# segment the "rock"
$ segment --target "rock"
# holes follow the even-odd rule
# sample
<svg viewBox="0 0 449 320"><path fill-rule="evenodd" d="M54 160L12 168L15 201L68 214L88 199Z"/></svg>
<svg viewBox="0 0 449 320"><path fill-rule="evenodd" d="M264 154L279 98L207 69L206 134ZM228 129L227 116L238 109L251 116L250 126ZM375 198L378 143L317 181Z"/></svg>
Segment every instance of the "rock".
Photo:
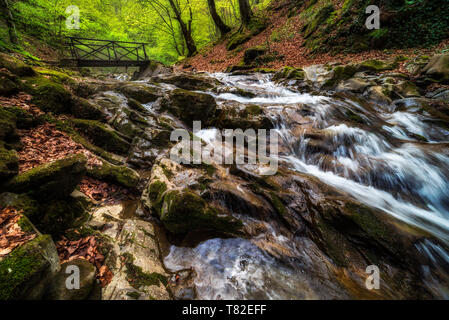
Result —
<svg viewBox="0 0 449 320"><path fill-rule="evenodd" d="M106 119L106 116L100 108L87 100L82 98L77 97L73 97L71 105L70 114L74 115L76 118L90 120L98 120L102 121Z"/></svg>
<svg viewBox="0 0 449 320"><path fill-rule="evenodd" d="M124 85L120 84L117 88L119 92L123 93L126 97L134 99L139 102L145 104L156 101L160 96L160 90L154 87L149 86L144 84L132 83L128 83Z"/></svg>
<svg viewBox="0 0 449 320"><path fill-rule="evenodd" d="M367 81L361 78L351 78L339 84L336 89L337 91L342 92L348 91L358 93L362 93L366 90L365 89L374 84L372 83L374 82Z"/></svg>
<svg viewBox="0 0 449 320"><path fill-rule="evenodd" d="M219 111L215 125L216 127L224 129L240 129L244 130L249 129L269 129L273 128L273 123L263 108L257 105L244 105L236 103L225 103Z"/></svg>
<svg viewBox="0 0 449 320"><path fill-rule="evenodd" d="M176 86L181 89L185 90L196 91L205 91L209 89L212 89L221 84L217 79L199 75L183 74L174 74L176 75L165 76L161 76L153 79L154 81L159 82L171 84Z"/></svg>
<svg viewBox="0 0 449 320"><path fill-rule="evenodd" d="M99 167L88 168L87 174L92 177L104 181L108 181L115 184L119 185L132 190L137 190L140 179L139 174L133 170L125 166L118 166L110 164L103 160L103 165Z"/></svg>
<svg viewBox="0 0 449 320"><path fill-rule="evenodd" d="M57 114L66 113L70 112L71 108L72 101L72 97L71 93L60 84L51 81L43 77L41 78L36 78L28 79L25 83L28 92L33 96L32 103L39 107L42 111L47 112L51 112Z"/></svg>
<svg viewBox="0 0 449 320"><path fill-rule="evenodd" d="M19 129L28 129L34 126L37 120L29 113L23 109L19 107L11 106L5 106L0 109L0 121L5 120L11 123L13 128L15 125ZM17 139L17 134L14 129L10 133L10 138ZM8 140L8 137L3 136L1 139L5 139ZM2 131L0 128L0 132Z"/></svg>
<svg viewBox="0 0 449 320"><path fill-rule="evenodd" d="M118 135L118 134L114 129L107 125L97 121L91 120L84 120L74 119L71 121L78 130L92 140L94 144L110 152L117 153L122 155L126 155L130 147L130 143Z"/></svg>
<svg viewBox="0 0 449 320"><path fill-rule="evenodd" d="M446 91L443 91L434 95L432 98L443 102L449 103L449 90L444 90Z"/></svg>
<svg viewBox="0 0 449 320"><path fill-rule="evenodd" d="M24 63L18 59L12 56L2 53L0 53L0 70L1 68L5 68L8 70L12 73L20 77L28 77L35 76L36 74L34 70L29 66Z"/></svg>
<svg viewBox="0 0 449 320"><path fill-rule="evenodd" d="M354 65L347 65L343 66L337 66L333 69L328 78L323 84L322 87L326 89L331 89L336 87L340 81L347 80L354 76L355 73L359 71L358 67Z"/></svg>
<svg viewBox="0 0 449 320"><path fill-rule="evenodd" d="M374 60L367 60L362 62L357 65L359 71L369 71L378 73L379 72L384 71L391 70L395 69L398 65L396 62L390 63L383 61L372 59Z"/></svg>
<svg viewBox="0 0 449 320"><path fill-rule="evenodd" d="M23 211L23 213L26 217L32 221L35 221L39 219L39 213L40 215L39 207L39 203L35 200L25 194L17 194L7 192L0 194L0 207L12 207L19 211Z"/></svg>
<svg viewBox="0 0 449 320"><path fill-rule="evenodd" d="M257 64L259 63L255 63L258 57L260 57L266 54L268 51L266 48L262 47L254 47L246 50L245 50L244 54L243 61L245 65L250 65Z"/></svg>
<svg viewBox="0 0 449 320"><path fill-rule="evenodd" d="M186 169L168 159L163 158L157 165L153 166L151 178L146 190L143 192L142 199L146 207L159 217L166 229L175 234L185 234L189 232L197 233L200 232L211 232L217 234L221 234L236 235L241 234L242 222L226 213L217 206L213 206L205 200L199 195L200 191L206 186L207 179L205 175L208 174L201 169ZM205 167L206 172L209 167ZM209 175L213 172L209 171Z"/></svg>
<svg viewBox="0 0 449 320"><path fill-rule="evenodd" d="M14 113L10 112L11 108L0 107L0 142L3 142L1 147L5 147L5 142L7 147L16 146L17 143L19 143L19 137L16 128L17 121L17 117Z"/></svg>
<svg viewBox="0 0 449 320"><path fill-rule="evenodd" d="M92 214L92 218L88 225L101 226L110 250L106 255L105 263L110 269L113 274L112 282L102 289L101 300L170 300L170 295L166 286L168 275L160 259L161 254L156 231L152 223L140 220L134 217L124 216L127 209L123 204L97 208Z"/></svg>
<svg viewBox="0 0 449 320"><path fill-rule="evenodd" d="M441 54L439 55L434 55L430 60L428 64L423 68L422 73L431 78L440 82L449 83L449 55L445 54Z"/></svg>
<svg viewBox="0 0 449 320"><path fill-rule="evenodd" d="M279 71L273 76L273 80L275 81L284 80L284 79L289 80L304 80L305 78L305 74L304 70L296 68L289 67L285 67L285 68Z"/></svg>
<svg viewBox="0 0 449 320"><path fill-rule="evenodd" d="M76 259L62 264L59 272L54 277L46 295L46 299L53 300L86 300L92 291L96 280L96 267L86 260L82 259ZM79 274L79 289L67 289L67 278L75 274ZM77 270L76 273L72 270Z"/></svg>
<svg viewBox="0 0 449 320"><path fill-rule="evenodd" d="M14 94L18 92L19 90L19 86L15 77L12 75L8 73L0 71L0 96L9 96Z"/></svg>
<svg viewBox="0 0 449 320"><path fill-rule="evenodd" d="M395 87L395 89L400 95L401 96L405 98L414 97L418 97L422 96L420 95L418 87L413 83L409 81L401 81Z"/></svg>
<svg viewBox="0 0 449 320"><path fill-rule="evenodd" d="M17 154L14 150L8 150L3 147L1 141L0 143L0 180L2 181L6 181L18 174L19 169L19 165L18 161L19 161Z"/></svg>
<svg viewBox="0 0 449 320"><path fill-rule="evenodd" d="M385 90L382 86L374 86L369 88L367 92L365 94L369 100L372 100L379 103L388 105L392 103L392 101Z"/></svg>
<svg viewBox="0 0 449 320"><path fill-rule="evenodd" d="M86 166L87 160L84 155L76 155L47 164L42 165L21 174L15 177L3 186L6 191L18 193L30 192L39 199L58 199L68 196L80 182L86 172Z"/></svg>
<svg viewBox="0 0 449 320"><path fill-rule="evenodd" d="M162 109L168 111L180 119L189 126L193 126L193 121L202 121L203 125L208 125L215 116L217 105L215 100L210 94L199 93L180 89L176 89L171 92L168 100L163 103Z"/></svg>
<svg viewBox="0 0 449 320"><path fill-rule="evenodd" d="M59 269L59 258L54 244L50 236L37 234L36 238L18 247L5 257L0 258L0 300L34 300L42 298L49 285L51 280Z"/></svg>
<svg viewBox="0 0 449 320"><path fill-rule="evenodd" d="M156 61L151 61L151 62L148 67L141 71L136 73L133 77L133 80L141 80L161 75L169 74L172 73L172 68L166 66Z"/></svg>
<svg viewBox="0 0 449 320"><path fill-rule="evenodd" d="M405 66L406 70L415 75L419 74L423 68L427 65L430 59L430 57L428 56L421 55L416 57L413 60L406 63L405 62Z"/></svg>

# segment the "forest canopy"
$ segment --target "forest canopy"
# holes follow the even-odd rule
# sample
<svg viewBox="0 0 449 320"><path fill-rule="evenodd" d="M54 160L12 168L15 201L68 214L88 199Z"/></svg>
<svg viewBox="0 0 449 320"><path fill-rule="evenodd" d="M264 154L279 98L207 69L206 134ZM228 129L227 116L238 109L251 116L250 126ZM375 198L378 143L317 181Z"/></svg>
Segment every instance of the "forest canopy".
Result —
<svg viewBox="0 0 449 320"><path fill-rule="evenodd" d="M54 46L61 42L64 36L75 36L114 40L146 42L150 44L149 54L152 58L168 64L173 63L193 53L192 50L198 50L221 37L221 33L210 12L210 2L214 3L217 14L225 25L230 28L238 27L241 23L241 16L239 8L239 2L248 3L253 11L258 11L266 7L271 0L140 0L33 0L17 1L9 0L9 5L18 29L19 34L25 34L49 43ZM66 9L72 5L77 6L80 12L79 29L70 29L66 28L66 22L74 12ZM189 30L195 47L190 50L183 36L182 26L179 20L181 20ZM8 31L2 29L0 39L6 39Z"/></svg>

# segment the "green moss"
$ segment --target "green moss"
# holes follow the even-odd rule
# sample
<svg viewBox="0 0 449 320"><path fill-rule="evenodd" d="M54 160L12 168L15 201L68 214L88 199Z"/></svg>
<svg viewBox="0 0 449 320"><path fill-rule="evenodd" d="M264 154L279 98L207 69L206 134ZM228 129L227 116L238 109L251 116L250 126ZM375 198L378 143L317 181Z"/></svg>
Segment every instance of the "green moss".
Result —
<svg viewBox="0 0 449 320"><path fill-rule="evenodd" d="M18 159L19 161L17 154L14 150L8 150L3 147L1 143L0 145L0 179L2 182L7 180L13 177L18 174L19 168Z"/></svg>
<svg viewBox="0 0 449 320"><path fill-rule="evenodd" d="M270 198L269 198L272 205L280 216L284 217L288 214L288 210L285 206L282 201L274 192L270 192Z"/></svg>
<svg viewBox="0 0 449 320"><path fill-rule="evenodd" d="M129 151L130 145L129 143L118 135L116 131L100 122L92 120L83 120L75 119L71 121L76 128L82 133L92 140L94 144L108 151L124 155Z"/></svg>
<svg viewBox="0 0 449 320"><path fill-rule="evenodd" d="M37 77L35 78L28 78L25 83L26 91L33 96L32 103L39 107L42 111L55 113L56 114L66 113L70 111L72 101L72 97L71 93L67 90L60 84L54 82L44 77Z"/></svg>
<svg viewBox="0 0 449 320"><path fill-rule="evenodd" d="M260 106L256 105L249 105L246 109L246 110L250 115L255 116L259 115L263 113L263 109Z"/></svg>
<svg viewBox="0 0 449 320"><path fill-rule="evenodd" d="M75 117L80 119L97 120L104 120L105 116L101 110L96 106L89 102L88 100L81 98L75 97L77 98L73 98L70 110L70 113L75 116Z"/></svg>
<svg viewBox="0 0 449 320"><path fill-rule="evenodd" d="M383 61L377 60L368 60L363 62L358 65L359 71L369 71L378 72L395 69L397 67L397 63L387 63Z"/></svg>
<svg viewBox="0 0 449 320"><path fill-rule="evenodd" d="M74 189L76 185L80 182L86 171L86 166L87 160L84 155L77 155L40 166L30 170L15 177L4 186L9 191L18 193L29 192L38 198L59 198L69 195Z"/></svg>
<svg viewBox="0 0 449 320"><path fill-rule="evenodd" d="M155 272L149 273L143 272L141 267L136 266L134 263L134 258L130 253L126 253L121 256L124 258L124 263L126 267L127 280L131 285L134 288L138 290L143 286L158 286L161 284L167 286L169 280L165 276Z"/></svg>
<svg viewBox="0 0 449 320"><path fill-rule="evenodd" d="M358 69L356 66L352 65L347 65L343 66L338 66L333 69L333 74L332 78L326 81L323 86L326 88L335 86L341 81L350 79L357 71L358 73Z"/></svg>
<svg viewBox="0 0 449 320"><path fill-rule="evenodd" d="M138 184L140 180L140 176L134 171L124 166L116 166L103 161L103 166L99 167L88 168L87 174L92 177L99 180L108 181L112 183L120 185L126 188L133 189L137 189Z"/></svg>
<svg viewBox="0 0 449 320"><path fill-rule="evenodd" d="M7 69L14 74L21 77L32 76L36 75L33 69L29 66L15 57L0 53L0 68L5 68Z"/></svg>
<svg viewBox="0 0 449 320"><path fill-rule="evenodd" d="M62 84L72 85L76 82L72 79L72 77L65 73L64 72L46 68L42 67L33 67L34 71L39 75L48 77L53 81Z"/></svg>
<svg viewBox="0 0 449 320"><path fill-rule="evenodd" d="M239 46L245 43L251 39L251 34L249 33L243 33L237 32L231 37L227 45L227 50L233 50L237 48Z"/></svg>
<svg viewBox="0 0 449 320"><path fill-rule="evenodd" d="M12 106L8 106L6 107L0 107L0 119L8 119L12 122L14 122L18 129L27 129L33 126L35 122L35 120L32 115L23 109L19 107Z"/></svg>
<svg viewBox="0 0 449 320"><path fill-rule="evenodd" d="M242 222L230 216L220 216L217 210L209 206L206 201L192 191L188 190L180 191L176 190L172 190L165 193L163 206L162 206L160 218L166 228L171 232L177 234L183 234L189 231L196 230L208 230L226 234L239 234L242 226Z"/></svg>
<svg viewBox="0 0 449 320"><path fill-rule="evenodd" d="M1 261L0 259L0 300L13 300L20 296L23 287L34 275L42 270L48 263L42 256L42 254L39 249L39 245L41 242L51 240L50 236L44 235L46 236L40 236L29 242L28 243L17 248Z"/></svg>
<svg viewBox="0 0 449 320"><path fill-rule="evenodd" d="M328 4L319 9L309 23L305 24L302 30L304 37L307 38L311 36L319 27L323 25L326 20L330 17L334 10L334 8L332 4Z"/></svg>
<svg viewBox="0 0 449 320"><path fill-rule="evenodd" d="M126 295L133 299L138 300L140 298L141 294L139 292L135 291L131 292L127 292Z"/></svg>
<svg viewBox="0 0 449 320"><path fill-rule="evenodd" d="M151 202L151 205L154 210L159 214L157 215L161 215L161 213L163 201L164 194L167 189L167 185L164 183L158 180L156 180L148 186L148 195Z"/></svg>

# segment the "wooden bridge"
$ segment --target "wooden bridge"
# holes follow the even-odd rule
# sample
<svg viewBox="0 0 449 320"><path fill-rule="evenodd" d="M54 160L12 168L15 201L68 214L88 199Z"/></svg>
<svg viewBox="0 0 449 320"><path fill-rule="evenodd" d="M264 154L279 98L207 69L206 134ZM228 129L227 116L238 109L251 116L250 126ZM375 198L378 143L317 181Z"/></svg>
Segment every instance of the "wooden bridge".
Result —
<svg viewBox="0 0 449 320"><path fill-rule="evenodd" d="M71 55L71 59L62 59L60 63L63 66L92 67L146 67L152 62L147 55L146 48L147 43L129 42L109 40L104 40L73 37L68 37L65 45Z"/></svg>

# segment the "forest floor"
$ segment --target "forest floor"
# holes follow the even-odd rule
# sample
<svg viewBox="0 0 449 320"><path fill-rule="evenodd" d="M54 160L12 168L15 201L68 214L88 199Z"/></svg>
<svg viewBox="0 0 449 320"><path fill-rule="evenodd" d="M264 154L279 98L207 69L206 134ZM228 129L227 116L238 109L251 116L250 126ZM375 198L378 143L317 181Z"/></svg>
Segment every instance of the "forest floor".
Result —
<svg viewBox="0 0 449 320"><path fill-rule="evenodd" d="M302 34L298 30L302 30L303 22L299 16L288 19L286 12L278 12L271 16L268 26L263 32L253 37L239 48L229 52L226 47L227 40L223 40L217 44L203 48L197 55L180 63L174 68L200 72L224 72L228 67L238 65L242 60L246 49L259 46L267 46L271 52L275 52L281 59L260 67L273 69L277 70L287 66L296 68L319 64L334 63L340 63L344 64L355 63L370 59L387 60L393 59L398 56L402 56L413 57L421 55L431 55L441 51L443 49L449 47L449 39L444 40L440 44L433 47L427 48L392 49L370 50L357 53L351 53L343 52L336 54L325 53L321 54L312 54L309 49L304 46L305 41ZM269 40L275 31L281 34L280 40L274 41ZM400 65L397 71L406 72Z"/></svg>

